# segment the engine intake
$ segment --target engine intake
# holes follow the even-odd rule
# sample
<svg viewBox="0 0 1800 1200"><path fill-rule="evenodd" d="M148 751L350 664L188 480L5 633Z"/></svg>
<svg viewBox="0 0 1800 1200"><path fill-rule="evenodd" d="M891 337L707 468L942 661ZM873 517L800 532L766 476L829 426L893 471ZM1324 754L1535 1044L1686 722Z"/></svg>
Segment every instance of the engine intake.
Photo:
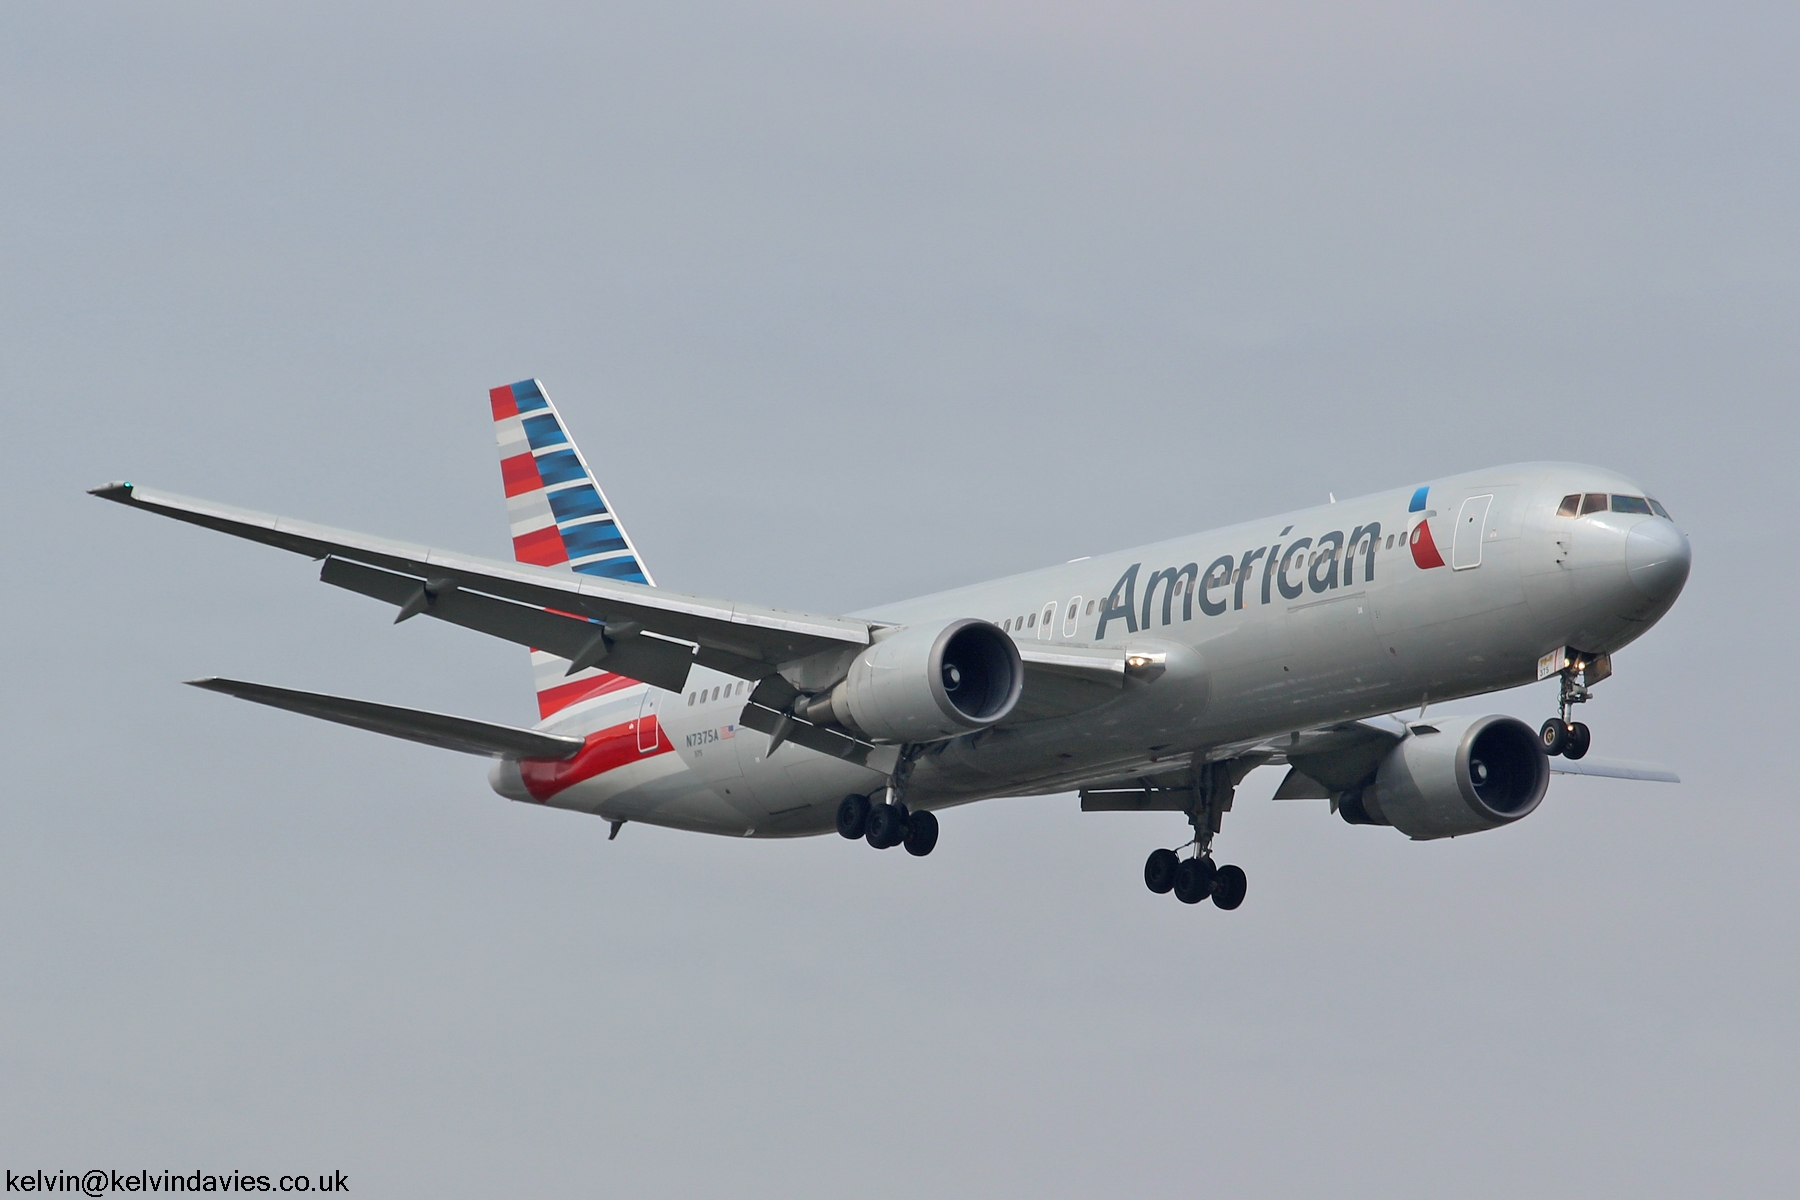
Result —
<svg viewBox="0 0 1800 1200"><path fill-rule="evenodd" d="M1447 718L1418 726L1382 760L1372 780L1339 796L1339 813L1349 823L1389 825L1419 841L1494 829L1529 815L1543 799L1549 779L1548 759L1534 730L1515 718L1498 715Z"/></svg>
<svg viewBox="0 0 1800 1200"><path fill-rule="evenodd" d="M935 624L907 627L888 634L851 661L846 677L825 695L814 697L799 714L812 721L829 720L878 741L905 743L943 740L993 725L1010 713L1018 702L1023 686L1023 663L1013 639L988 621L966 618Z"/></svg>

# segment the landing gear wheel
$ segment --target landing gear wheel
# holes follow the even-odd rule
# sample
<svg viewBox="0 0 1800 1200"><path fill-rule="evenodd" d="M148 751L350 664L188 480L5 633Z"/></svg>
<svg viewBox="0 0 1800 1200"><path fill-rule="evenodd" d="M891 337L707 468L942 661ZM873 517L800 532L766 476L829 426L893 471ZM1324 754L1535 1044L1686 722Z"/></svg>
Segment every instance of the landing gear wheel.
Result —
<svg viewBox="0 0 1800 1200"><path fill-rule="evenodd" d="M1244 901L1247 889L1247 878L1245 872L1236 865L1228 865L1218 868L1212 890L1212 898L1215 905L1222 910L1234 910Z"/></svg>
<svg viewBox="0 0 1800 1200"><path fill-rule="evenodd" d="M1149 855L1144 868L1144 877L1146 885L1153 893L1166 894L1173 888L1180 862L1174 850L1166 849L1157 849Z"/></svg>
<svg viewBox="0 0 1800 1200"><path fill-rule="evenodd" d="M937 843L939 831L938 821L934 813L927 811L920 811L911 814L907 822L903 843L906 850L911 855L921 857L929 855Z"/></svg>
<svg viewBox="0 0 1800 1200"><path fill-rule="evenodd" d="M1570 726L1570 732L1568 743L1562 752L1565 757L1572 760L1583 758L1591 746L1591 732L1584 723L1577 722Z"/></svg>
<svg viewBox="0 0 1800 1200"><path fill-rule="evenodd" d="M1185 904L1198 904L1213 892L1216 870L1212 860L1204 858L1191 858L1180 862L1174 874L1173 889L1176 898Z"/></svg>
<svg viewBox="0 0 1800 1200"><path fill-rule="evenodd" d="M1546 720L1541 728L1540 736L1545 752L1552 757L1565 754L1570 743L1572 726L1557 716Z"/></svg>
<svg viewBox="0 0 1800 1200"><path fill-rule="evenodd" d="M871 807L865 835L869 844L878 849L886 849L900 844L906 836L909 815L903 805L885 803Z"/></svg>
<svg viewBox="0 0 1800 1200"><path fill-rule="evenodd" d="M852 794L845 797L839 805L836 816L836 828L840 835L847 839L859 839L865 836L870 808L870 804L867 796Z"/></svg>

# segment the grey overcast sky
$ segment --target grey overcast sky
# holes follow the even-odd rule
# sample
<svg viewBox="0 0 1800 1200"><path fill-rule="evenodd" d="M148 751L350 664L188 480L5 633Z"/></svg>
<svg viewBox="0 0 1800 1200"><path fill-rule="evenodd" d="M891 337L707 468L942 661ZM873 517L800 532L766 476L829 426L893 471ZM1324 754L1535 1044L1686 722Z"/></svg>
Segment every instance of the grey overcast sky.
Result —
<svg viewBox="0 0 1800 1200"><path fill-rule="evenodd" d="M0 7L1 520L0 1157L8 1169L346 1170L355 1195L1696 1197L1791 1194L1800 1185L1799 804L1794 779L1796 384L1800 382L1800 10L1790 3L1235 3L43 4ZM116 478L495 556L507 551L485 388L541 377L665 586L833 612L1496 462L1565 457L1625 470L1667 503L1696 546L1687 593L1588 706L1598 753L1672 762L1683 786L1560 780L1530 821L1479 837L1416 845L1247 782L1221 846L1252 880L1241 911L1189 910L1143 890L1143 855L1181 838L1178 816L1080 814L1071 795L953 810L931 859L872 854L831 838L769 844L710 839L506 804L487 790L484 764L180 687L213 672L523 723L532 716L525 652L320 586L306 561L93 501L83 489ZM1549 716L1548 684L1457 707Z"/></svg>

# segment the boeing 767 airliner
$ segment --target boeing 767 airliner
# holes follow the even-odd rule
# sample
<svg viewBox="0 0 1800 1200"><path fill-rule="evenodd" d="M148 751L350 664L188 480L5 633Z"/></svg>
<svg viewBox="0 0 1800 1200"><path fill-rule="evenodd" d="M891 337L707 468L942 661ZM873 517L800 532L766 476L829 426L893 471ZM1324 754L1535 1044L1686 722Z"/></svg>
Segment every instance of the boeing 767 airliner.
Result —
<svg viewBox="0 0 1800 1200"><path fill-rule="evenodd" d="M803 613L661 590L536 379L490 391L516 563L433 549L117 483L94 490L101 497L322 560L321 579L397 607L396 621L427 615L531 648L541 721L530 729L220 678L194 684L248 700L495 760L488 779L503 797L599 815L617 831L631 821L733 836L782 837L832 833L926 856L939 838L937 811L979 799L1079 791L1083 811L1155 810L1184 813L1194 833L1183 847L1152 852L1143 871L1149 890L1233 910L1246 896L1245 872L1213 861L1213 844L1240 781L1256 766L1286 766L1276 799L1323 799L1347 823L1388 826L1421 841L1500 828L1535 811L1554 772L1675 781L1664 767L1586 758L1592 735L1573 711L1612 670L1612 654L1644 633L1672 606L1689 576L1690 544L1660 503L1630 479L1602 468L1557 462L1498 466L840 616ZM1535 730L1509 715L1428 716L1431 704L1557 678L1560 710Z"/></svg>

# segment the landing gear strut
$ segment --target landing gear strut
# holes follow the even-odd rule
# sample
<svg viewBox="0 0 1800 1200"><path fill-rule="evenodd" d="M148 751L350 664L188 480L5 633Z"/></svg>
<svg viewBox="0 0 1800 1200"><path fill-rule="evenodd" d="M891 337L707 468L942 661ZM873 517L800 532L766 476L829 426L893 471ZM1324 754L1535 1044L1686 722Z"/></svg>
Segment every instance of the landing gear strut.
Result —
<svg viewBox="0 0 1800 1200"><path fill-rule="evenodd" d="M1195 766L1188 791L1192 799L1186 811L1195 835L1189 846L1194 852L1184 860L1177 849L1159 849L1151 853L1144 867L1145 886L1158 895L1172 892L1183 904L1196 905L1210 897L1220 910L1236 909L1244 900L1248 885L1244 870L1234 865L1216 866L1211 854L1211 845L1234 798L1235 786L1252 765L1229 761Z"/></svg>
<svg viewBox="0 0 1800 1200"><path fill-rule="evenodd" d="M1580 760L1587 752L1591 743L1591 732L1585 724L1571 720L1574 705L1587 702L1590 698L1590 690L1585 682L1578 682L1573 670L1565 670L1560 676L1559 716L1551 718L1544 723L1539 732L1546 754Z"/></svg>

